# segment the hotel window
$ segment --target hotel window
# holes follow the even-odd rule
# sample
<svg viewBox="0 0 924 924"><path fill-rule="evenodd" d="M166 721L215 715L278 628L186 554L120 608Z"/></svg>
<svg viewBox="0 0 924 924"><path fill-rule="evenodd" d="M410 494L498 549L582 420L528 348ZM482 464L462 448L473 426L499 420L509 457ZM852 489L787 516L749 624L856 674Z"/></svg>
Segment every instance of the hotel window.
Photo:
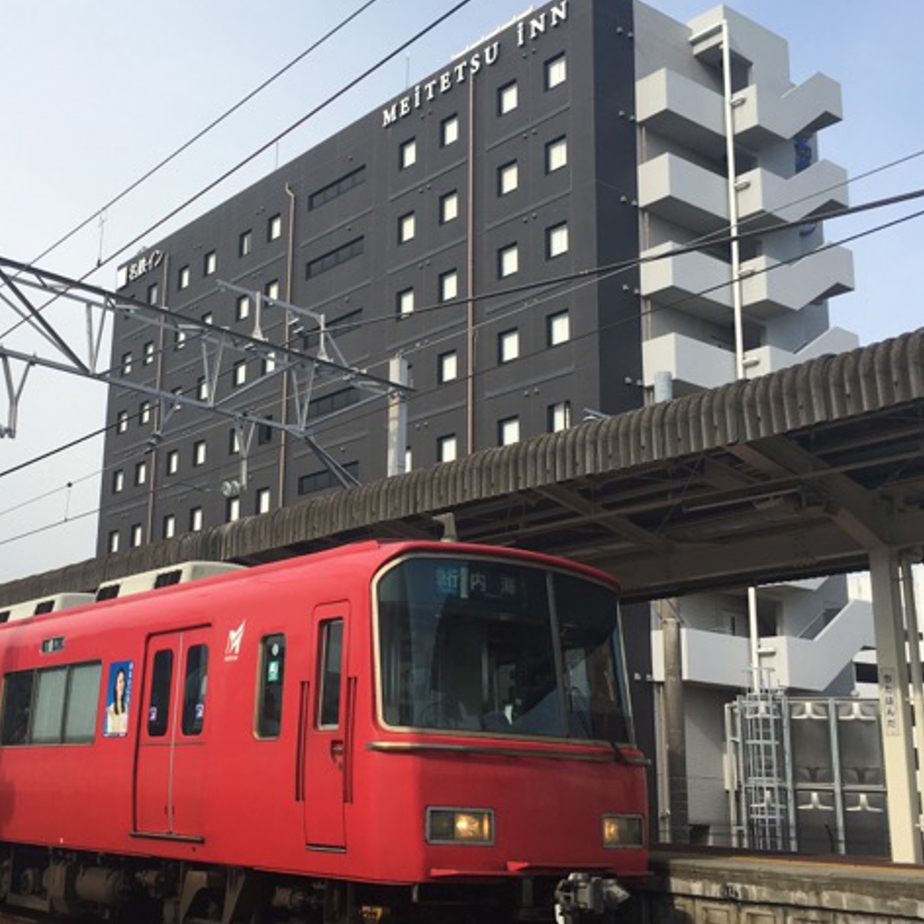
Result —
<svg viewBox="0 0 924 924"><path fill-rule="evenodd" d="M178 289L182 290L188 287L190 282L190 267L187 265L183 265L178 272Z"/></svg>
<svg viewBox="0 0 924 924"><path fill-rule="evenodd" d="M187 334L185 330L176 330L174 333L174 348L177 350L182 349L185 345L187 337Z"/></svg>
<svg viewBox="0 0 924 924"><path fill-rule="evenodd" d="M400 169L404 169L408 168L416 163L417 158L416 139L412 138L400 144L399 153L399 157Z"/></svg>
<svg viewBox="0 0 924 924"><path fill-rule="evenodd" d="M232 497L227 499L226 504L226 522L230 523L237 521L240 517L240 497Z"/></svg>
<svg viewBox="0 0 924 924"><path fill-rule="evenodd" d="M147 300L148 304L155 305L157 304L159 296L159 289L157 283L152 283L147 290Z"/></svg>
<svg viewBox="0 0 924 924"><path fill-rule="evenodd" d="M259 515L260 514L268 513L270 511L271 499L271 493L269 488L260 488L256 493L255 513Z"/></svg>
<svg viewBox="0 0 924 924"><path fill-rule="evenodd" d="M563 168L567 165L568 160L567 143L567 138L563 136L548 142L545 149L545 160L546 172L550 173Z"/></svg>
<svg viewBox="0 0 924 924"><path fill-rule="evenodd" d="M441 146L445 147L458 141L459 135L459 120L457 115L453 115L448 117L441 122Z"/></svg>
<svg viewBox="0 0 924 924"><path fill-rule="evenodd" d="M456 436L453 434L440 437L437 442L437 452L438 462L450 462L456 460L458 449Z"/></svg>
<svg viewBox="0 0 924 924"><path fill-rule="evenodd" d="M194 443L193 450L193 465L198 467L205 463L207 455L206 441L198 441Z"/></svg>
<svg viewBox="0 0 924 924"><path fill-rule="evenodd" d="M458 274L456 270L451 270L440 275L439 280L439 293L441 302L449 301L455 299L458 295Z"/></svg>
<svg viewBox="0 0 924 924"><path fill-rule="evenodd" d="M203 377L199 377L197 381L197 389L196 394L198 399L203 401L208 400L209 394L207 380Z"/></svg>
<svg viewBox="0 0 924 924"><path fill-rule="evenodd" d="M416 229L416 221L414 211L401 216L398 220L398 243L404 243L410 241L415 237Z"/></svg>
<svg viewBox="0 0 924 924"><path fill-rule="evenodd" d="M128 429L128 411L122 410L117 413L116 422L116 433L125 433Z"/></svg>
<svg viewBox="0 0 924 924"><path fill-rule="evenodd" d="M364 237L359 237L307 263L306 268L306 278L310 279L336 267L364 253Z"/></svg>
<svg viewBox="0 0 924 924"><path fill-rule="evenodd" d="M238 430L236 427L229 431L229 455L235 455L240 453L240 439Z"/></svg>
<svg viewBox="0 0 924 924"><path fill-rule="evenodd" d="M273 241L279 238L282 232L282 219L280 214L275 214L268 219L267 228L267 241Z"/></svg>
<svg viewBox="0 0 924 924"><path fill-rule="evenodd" d="M279 280L272 280L265 285L264 294L271 299L279 299Z"/></svg>
<svg viewBox="0 0 924 924"><path fill-rule="evenodd" d="M503 332L498 335L498 362L502 364L516 360L519 356L519 335L518 330L514 329Z"/></svg>
<svg viewBox="0 0 924 924"><path fill-rule="evenodd" d="M143 365L149 365L153 363L155 346L153 341L149 341L144 344L143 349L143 360L142 358Z"/></svg>
<svg viewBox="0 0 924 924"><path fill-rule="evenodd" d="M365 182L366 168L364 164L354 170L322 188L317 190L309 196L308 205L309 211L318 208Z"/></svg>
<svg viewBox="0 0 924 924"><path fill-rule="evenodd" d="M439 383L444 383L456 380L458 377L458 356L457 351L453 350L439 355L438 360L438 379Z"/></svg>
<svg viewBox="0 0 924 924"><path fill-rule="evenodd" d="M135 464L134 483L137 487L145 484L147 479L147 462L142 461Z"/></svg>
<svg viewBox="0 0 924 924"><path fill-rule="evenodd" d="M144 401L140 404L139 413L139 423L143 425L148 423L151 421L152 413L152 406L150 401Z"/></svg>
<svg viewBox="0 0 924 924"><path fill-rule="evenodd" d="M398 292L396 297L397 311L399 318L407 316L413 313L415 305L414 291L412 287Z"/></svg>
<svg viewBox="0 0 924 924"><path fill-rule="evenodd" d="M569 400L548 406L547 410L548 420L548 424L547 428L549 432L557 432L571 427L571 409Z"/></svg>
<svg viewBox="0 0 924 924"><path fill-rule="evenodd" d="M190 509L190 531L200 531L203 526L203 512L201 507L195 507Z"/></svg>
<svg viewBox="0 0 924 924"><path fill-rule="evenodd" d="M176 532L176 520L175 515L169 514L164 516L163 520L162 537L165 539L169 539L174 537Z"/></svg>
<svg viewBox="0 0 924 924"><path fill-rule="evenodd" d="M207 312L202 315L201 319L204 324L208 325L212 325L214 320L212 312Z"/></svg>
<svg viewBox="0 0 924 924"><path fill-rule="evenodd" d="M568 311L564 310L547 316L546 321L547 346L552 347L566 342L570 340L570 316Z"/></svg>
<svg viewBox="0 0 924 924"><path fill-rule="evenodd" d="M502 165L498 169L498 194L501 196L509 194L518 188L518 162L515 160Z"/></svg>
<svg viewBox="0 0 924 924"><path fill-rule="evenodd" d="M498 421L498 444L502 446L513 444L520 440L520 422L518 417L514 417L506 418Z"/></svg>
<svg viewBox="0 0 924 924"><path fill-rule="evenodd" d="M561 54L546 61L544 66L545 82L545 89L549 90L565 82L567 77L566 58L564 53Z"/></svg>
<svg viewBox="0 0 924 924"><path fill-rule="evenodd" d="M119 550L120 540L119 530L109 531L107 545L109 553L114 553Z"/></svg>
<svg viewBox="0 0 924 924"><path fill-rule="evenodd" d="M457 191L453 191L441 197L440 202L440 223L444 224L454 220L458 217L459 203Z"/></svg>
<svg viewBox="0 0 924 924"><path fill-rule="evenodd" d="M245 384L247 376L247 360L241 360L233 364L233 384L235 388Z"/></svg>
<svg viewBox="0 0 924 924"><path fill-rule="evenodd" d="M131 352L127 352L122 355L121 362L121 369L122 375L128 376L132 371L133 361Z"/></svg>
<svg viewBox="0 0 924 924"><path fill-rule="evenodd" d="M405 450L404 465L404 472L406 473L413 470L413 452L411 446L407 446Z"/></svg>
<svg viewBox="0 0 924 924"><path fill-rule="evenodd" d="M276 357L274 352L271 352L262 358L262 370L261 374L265 376L275 371L276 367Z"/></svg>
<svg viewBox="0 0 924 924"><path fill-rule="evenodd" d="M405 289L398 293L397 299L398 307L398 317L403 318L414 312L414 289Z"/></svg>
<svg viewBox="0 0 924 924"><path fill-rule="evenodd" d="M114 493L120 493L124 487L124 471L120 469L113 472L112 491Z"/></svg>
<svg viewBox="0 0 924 924"><path fill-rule="evenodd" d="M517 108L518 104L518 90L516 81L512 81L498 89L498 114L501 115L507 114Z"/></svg>
<svg viewBox="0 0 924 924"><path fill-rule="evenodd" d="M207 276L214 274L217 268L217 256L216 251L213 250L205 254L204 259L204 275Z"/></svg>
<svg viewBox="0 0 924 924"><path fill-rule="evenodd" d="M518 244L512 244L501 248L498 252L498 272L500 278L504 278L516 273L518 270Z"/></svg>
<svg viewBox="0 0 924 924"><path fill-rule="evenodd" d="M143 538L142 533L142 528L140 524L135 524L131 527L130 538L130 544L133 549L141 546Z"/></svg>
<svg viewBox="0 0 924 924"><path fill-rule="evenodd" d="M177 473L179 464L179 454L178 450L171 450L167 453L166 462L166 472L169 476Z"/></svg>
<svg viewBox="0 0 924 924"><path fill-rule="evenodd" d="M238 297L236 304L236 317L238 321L244 320L249 317L251 309L251 298L245 294Z"/></svg>
<svg viewBox="0 0 924 924"><path fill-rule="evenodd" d="M239 235L239 241L238 252L240 257L248 256L252 250L252 230L248 229Z"/></svg>
<svg viewBox="0 0 924 924"><path fill-rule="evenodd" d="M569 234L567 222L563 222L546 229L546 254L547 258L551 259L564 254L569 250Z"/></svg>

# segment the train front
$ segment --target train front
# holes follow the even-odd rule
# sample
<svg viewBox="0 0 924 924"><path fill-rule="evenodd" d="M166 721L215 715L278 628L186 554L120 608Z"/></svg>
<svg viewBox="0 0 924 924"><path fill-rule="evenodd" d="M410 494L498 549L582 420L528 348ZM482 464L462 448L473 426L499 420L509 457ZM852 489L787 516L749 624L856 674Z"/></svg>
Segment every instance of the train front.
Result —
<svg viewBox="0 0 924 924"><path fill-rule="evenodd" d="M485 553L457 546L442 554L431 550L406 554L383 569L374 582L377 732L365 745L366 781L375 792L376 812L368 816L367 844L376 846L377 878L418 883L417 899L439 901L478 894L531 910L522 913L531 918L554 903L559 921L575 921L609 912L625 895L623 884L644 874L647 866L645 761L634 745L616 583L596 572L546 558L510 552Z"/></svg>

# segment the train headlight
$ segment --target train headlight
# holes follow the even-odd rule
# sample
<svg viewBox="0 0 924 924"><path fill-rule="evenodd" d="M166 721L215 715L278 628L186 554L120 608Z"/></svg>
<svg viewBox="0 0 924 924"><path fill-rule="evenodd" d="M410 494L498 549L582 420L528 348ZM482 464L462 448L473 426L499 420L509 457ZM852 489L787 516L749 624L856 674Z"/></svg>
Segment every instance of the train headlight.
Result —
<svg viewBox="0 0 924 924"><path fill-rule="evenodd" d="M641 816L629 815L608 814L603 816L602 822L603 844L605 848L643 847L644 841L643 820Z"/></svg>
<svg viewBox="0 0 924 924"><path fill-rule="evenodd" d="M427 812L426 825L427 839L428 843L457 844L492 844L494 837L494 815L492 810L486 809L454 808L444 808L428 807Z"/></svg>

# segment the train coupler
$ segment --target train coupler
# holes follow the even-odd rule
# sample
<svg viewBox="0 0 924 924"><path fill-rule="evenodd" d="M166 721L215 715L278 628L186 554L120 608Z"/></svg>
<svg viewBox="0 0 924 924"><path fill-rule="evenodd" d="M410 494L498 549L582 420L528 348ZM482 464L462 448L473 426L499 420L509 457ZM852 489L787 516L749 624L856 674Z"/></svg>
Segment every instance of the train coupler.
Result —
<svg viewBox="0 0 924 924"><path fill-rule="evenodd" d="M629 897L629 893L619 885L615 879L595 876L580 872L574 872L557 884L555 891L555 917L557 924L574 924L587 918L599 917L613 910Z"/></svg>

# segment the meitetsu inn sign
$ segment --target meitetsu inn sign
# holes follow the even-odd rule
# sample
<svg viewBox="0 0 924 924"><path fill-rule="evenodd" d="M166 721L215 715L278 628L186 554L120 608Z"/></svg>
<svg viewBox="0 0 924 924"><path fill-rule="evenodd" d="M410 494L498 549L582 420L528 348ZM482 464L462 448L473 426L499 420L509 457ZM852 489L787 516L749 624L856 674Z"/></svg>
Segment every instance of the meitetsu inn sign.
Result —
<svg viewBox="0 0 924 924"><path fill-rule="evenodd" d="M502 42L498 39L484 46L470 55L460 60L431 80L415 85L409 92L382 110L382 127L387 127L405 117L440 95L450 92L455 86L475 77L481 70L496 63L502 52ZM521 47L538 39L548 31L558 27L568 19L568 0L562 0L558 4L534 16L522 19L516 24L515 33L517 47Z"/></svg>

